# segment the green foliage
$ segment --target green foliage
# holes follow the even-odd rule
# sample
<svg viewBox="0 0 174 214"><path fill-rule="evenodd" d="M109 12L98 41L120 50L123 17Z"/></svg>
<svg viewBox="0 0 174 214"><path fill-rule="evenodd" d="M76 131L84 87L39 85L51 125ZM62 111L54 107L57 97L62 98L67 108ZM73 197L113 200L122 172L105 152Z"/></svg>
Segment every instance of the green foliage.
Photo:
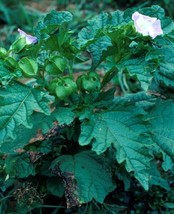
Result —
<svg viewBox="0 0 174 214"><path fill-rule="evenodd" d="M90 151L83 151L85 152L80 152L74 155L75 156L69 155L64 155L57 158L52 164L53 169L57 163L62 174L67 179L71 179L73 184L69 187L73 189L68 189L70 197L74 198L74 200L77 200L76 204L81 204L89 202L93 199L101 203L103 202L107 194L113 190L114 190L115 186L112 180L111 173L111 168L108 161L104 157L96 156L96 154ZM104 175L101 178L100 174Z"/></svg>
<svg viewBox="0 0 174 214"><path fill-rule="evenodd" d="M136 9L129 9L124 12L120 11L108 13L103 13L94 18L78 33L73 27L73 15L66 11L51 11L40 20L35 28L35 34L37 41L32 42L35 37L25 34L18 37L8 50L0 48L0 151L1 155L0 168L0 186L4 203L1 207L8 213L13 212L23 213L32 212L51 212L47 209L54 209L55 213L60 213L67 208L73 213L87 213L154 212L170 212L173 206L174 197L173 192L174 164L172 111L173 113L173 82L174 78L173 71L174 62L173 41L173 22L169 17L165 17L164 10L158 6L138 9L140 13L161 19L163 34L156 37L144 36L140 32L136 32L132 16ZM8 207L4 204L9 203L14 200L16 207ZM81 73L77 73L80 65ZM131 197L136 199L133 204ZM89 71L85 68L87 64Z"/></svg>
<svg viewBox="0 0 174 214"><path fill-rule="evenodd" d="M110 148L112 143L116 150L115 156L119 164L125 162L125 166L128 172L134 171L136 177L147 191L148 187L150 161L151 159L149 155L150 143L150 139L149 139L146 121L143 121L143 118L139 109L133 106L129 107L123 106L118 106L114 110L106 112L102 114L98 114L92 115L90 119L82 124L82 130L79 141L80 145L88 145L93 139L92 148L98 155L106 151L109 146Z"/></svg>
<svg viewBox="0 0 174 214"><path fill-rule="evenodd" d="M33 112L34 111L42 112L46 114L50 114L50 112L48 94L45 94L45 92L39 91L36 89L29 88L25 86L18 83L7 87L3 89L1 88L0 94L1 118L1 125L0 137L1 143L2 145L5 140L5 139L10 138L14 139L15 137L14 135L15 133L14 129L20 125L23 125L28 128L32 126L32 124L30 120L30 116Z"/></svg>

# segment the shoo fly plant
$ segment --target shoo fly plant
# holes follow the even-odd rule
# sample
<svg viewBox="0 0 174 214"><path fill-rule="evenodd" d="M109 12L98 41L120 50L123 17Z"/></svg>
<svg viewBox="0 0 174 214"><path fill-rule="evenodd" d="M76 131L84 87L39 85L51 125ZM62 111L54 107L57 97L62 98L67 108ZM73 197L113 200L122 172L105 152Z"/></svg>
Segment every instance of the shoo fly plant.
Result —
<svg viewBox="0 0 174 214"><path fill-rule="evenodd" d="M114 213L151 213L155 211L159 213L170 213L174 207L174 83L174 23L170 18L165 16L164 10L158 6L153 6L148 8L130 9L108 13L103 13L88 21L87 25L77 33L72 14L66 11L51 11L39 21L32 35L18 28L19 35L9 49L0 48L0 191L0 205L1 213L41 213L46 209L48 213Z"/></svg>

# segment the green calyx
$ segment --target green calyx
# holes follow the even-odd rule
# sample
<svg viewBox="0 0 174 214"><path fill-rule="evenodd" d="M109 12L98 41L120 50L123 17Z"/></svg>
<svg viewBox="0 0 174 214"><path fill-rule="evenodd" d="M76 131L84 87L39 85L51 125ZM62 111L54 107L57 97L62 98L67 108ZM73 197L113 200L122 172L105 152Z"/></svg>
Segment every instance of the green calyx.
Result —
<svg viewBox="0 0 174 214"><path fill-rule="evenodd" d="M21 51L26 45L26 39L23 37L18 38L11 46L10 49L11 49L15 52L17 53Z"/></svg>
<svg viewBox="0 0 174 214"><path fill-rule="evenodd" d="M51 74L55 74L55 75L60 73L64 72L64 71L66 67L66 63L65 59L59 56L55 56L51 58L50 58L46 65L45 70L46 68L47 73Z"/></svg>
<svg viewBox="0 0 174 214"><path fill-rule="evenodd" d="M55 79L50 83L49 88L50 92L54 94L56 94L57 98L59 98L61 100L65 100L67 98L77 90L77 86L75 82L69 77L65 77L61 78Z"/></svg>
<svg viewBox="0 0 174 214"><path fill-rule="evenodd" d="M17 61L12 57L6 57L5 60L5 65L10 69L14 69L12 70L16 69L17 65Z"/></svg>
<svg viewBox="0 0 174 214"><path fill-rule="evenodd" d="M3 59L7 56L7 50L4 48L0 47L0 58Z"/></svg>
<svg viewBox="0 0 174 214"><path fill-rule="evenodd" d="M18 62L18 66L19 68L26 77L32 77L36 75L38 71L38 65L36 61L36 60L29 58L25 57L23 58Z"/></svg>
<svg viewBox="0 0 174 214"><path fill-rule="evenodd" d="M98 91L100 90L101 86L100 79L99 75L95 72L89 72L88 74L84 74L78 77L77 80L78 89L81 91L93 92Z"/></svg>

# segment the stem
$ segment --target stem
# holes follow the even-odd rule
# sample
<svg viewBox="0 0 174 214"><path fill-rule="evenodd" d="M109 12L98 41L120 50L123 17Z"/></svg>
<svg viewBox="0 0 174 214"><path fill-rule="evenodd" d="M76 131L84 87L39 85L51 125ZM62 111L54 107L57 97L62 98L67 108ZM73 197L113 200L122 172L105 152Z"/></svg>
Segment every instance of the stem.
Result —
<svg viewBox="0 0 174 214"><path fill-rule="evenodd" d="M58 206L52 205L40 205L39 208L57 208L61 209L62 207L62 209L66 207L62 206Z"/></svg>
<svg viewBox="0 0 174 214"><path fill-rule="evenodd" d="M127 93L124 87L123 80L123 75L121 71L119 74L118 72L118 78L121 89L124 94L128 94Z"/></svg>
<svg viewBox="0 0 174 214"><path fill-rule="evenodd" d="M12 196L8 195L10 196L2 197L4 198L0 199L0 203L1 202L11 197L14 197Z"/></svg>

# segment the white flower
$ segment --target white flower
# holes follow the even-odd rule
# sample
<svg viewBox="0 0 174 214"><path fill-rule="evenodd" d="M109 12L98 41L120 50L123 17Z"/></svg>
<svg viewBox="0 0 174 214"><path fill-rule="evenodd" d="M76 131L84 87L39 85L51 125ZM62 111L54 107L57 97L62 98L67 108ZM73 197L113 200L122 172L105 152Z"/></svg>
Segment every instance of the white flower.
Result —
<svg viewBox="0 0 174 214"><path fill-rule="evenodd" d="M37 41L37 37L35 37L25 33L25 32L20 29L18 29L18 31L21 37L24 37L26 41L26 44L35 44Z"/></svg>
<svg viewBox="0 0 174 214"><path fill-rule="evenodd" d="M143 15L138 12L134 12L136 13L133 13L132 18L134 22L135 27L137 32L141 33L143 36L147 36L149 35L153 40L156 36L164 34L163 33L163 32L161 28L161 24L160 20L154 17L151 17Z"/></svg>

